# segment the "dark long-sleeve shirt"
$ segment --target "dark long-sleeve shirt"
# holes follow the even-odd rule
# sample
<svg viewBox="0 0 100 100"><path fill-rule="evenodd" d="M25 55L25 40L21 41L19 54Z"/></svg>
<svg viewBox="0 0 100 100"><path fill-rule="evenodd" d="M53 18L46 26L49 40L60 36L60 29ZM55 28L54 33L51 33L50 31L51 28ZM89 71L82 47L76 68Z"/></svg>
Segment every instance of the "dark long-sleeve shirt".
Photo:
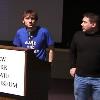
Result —
<svg viewBox="0 0 100 100"><path fill-rule="evenodd" d="M76 33L73 38L71 45L71 49L73 64L74 68L76 65L77 71L76 69L76 74L82 76L89 76L96 77L100 77L100 36L98 32L94 34L88 34L80 31Z"/></svg>

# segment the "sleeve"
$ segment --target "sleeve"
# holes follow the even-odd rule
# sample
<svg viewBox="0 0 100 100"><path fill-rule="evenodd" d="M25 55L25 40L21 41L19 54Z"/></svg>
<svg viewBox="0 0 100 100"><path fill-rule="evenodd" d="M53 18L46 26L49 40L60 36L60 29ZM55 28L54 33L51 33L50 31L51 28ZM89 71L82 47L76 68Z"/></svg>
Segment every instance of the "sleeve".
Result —
<svg viewBox="0 0 100 100"><path fill-rule="evenodd" d="M75 34L72 39L72 40L70 48L71 60L72 61L71 64L71 68L74 68L72 67L76 68L76 63L77 55L77 51L76 38L76 34Z"/></svg>
<svg viewBox="0 0 100 100"><path fill-rule="evenodd" d="M13 45L18 46L16 47L21 47L21 44L19 36L18 31L17 31L15 36L13 40Z"/></svg>
<svg viewBox="0 0 100 100"><path fill-rule="evenodd" d="M46 34L46 39L47 47L52 46L54 45L54 41L52 37L50 32L47 30L46 30L45 34L46 32L45 36Z"/></svg>

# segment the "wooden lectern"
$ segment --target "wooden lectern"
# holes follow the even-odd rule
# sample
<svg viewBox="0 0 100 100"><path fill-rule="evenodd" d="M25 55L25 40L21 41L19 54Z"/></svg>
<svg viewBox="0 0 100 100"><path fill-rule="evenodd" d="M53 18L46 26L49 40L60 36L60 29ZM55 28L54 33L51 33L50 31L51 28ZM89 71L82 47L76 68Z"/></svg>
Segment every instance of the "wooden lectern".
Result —
<svg viewBox="0 0 100 100"><path fill-rule="evenodd" d="M0 45L0 100L48 100L48 82L50 78L51 74L50 75L51 68L51 64L48 62L37 59L33 53L33 50L31 49L21 48L17 47L9 46Z"/></svg>

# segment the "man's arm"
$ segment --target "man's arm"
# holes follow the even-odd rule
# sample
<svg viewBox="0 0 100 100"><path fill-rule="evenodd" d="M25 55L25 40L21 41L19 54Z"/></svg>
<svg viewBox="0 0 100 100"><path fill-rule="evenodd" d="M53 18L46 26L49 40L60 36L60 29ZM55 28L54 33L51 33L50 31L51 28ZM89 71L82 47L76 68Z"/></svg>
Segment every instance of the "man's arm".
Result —
<svg viewBox="0 0 100 100"><path fill-rule="evenodd" d="M77 55L77 51L76 46L77 48L75 41L76 40L75 37L76 37L75 34L72 40L70 49L71 53L70 51L72 62L72 64L70 70L70 74L73 78L75 76L76 72L76 67L77 69L76 64Z"/></svg>
<svg viewBox="0 0 100 100"><path fill-rule="evenodd" d="M49 62L52 62L54 58L54 46L49 46L48 59Z"/></svg>

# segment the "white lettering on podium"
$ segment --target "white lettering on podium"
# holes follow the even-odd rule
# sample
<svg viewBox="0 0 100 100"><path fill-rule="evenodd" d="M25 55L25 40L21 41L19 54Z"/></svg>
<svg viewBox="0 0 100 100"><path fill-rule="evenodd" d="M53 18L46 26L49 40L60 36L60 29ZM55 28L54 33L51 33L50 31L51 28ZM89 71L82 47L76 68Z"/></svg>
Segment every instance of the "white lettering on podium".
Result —
<svg viewBox="0 0 100 100"><path fill-rule="evenodd" d="M5 73L0 73L0 77L5 78L9 78L9 74Z"/></svg>
<svg viewBox="0 0 100 100"><path fill-rule="evenodd" d="M7 70L7 65L0 65L0 69L5 70Z"/></svg>
<svg viewBox="0 0 100 100"><path fill-rule="evenodd" d="M6 57L0 57L0 62L5 62L6 61Z"/></svg>
<svg viewBox="0 0 100 100"><path fill-rule="evenodd" d="M4 86L12 87L17 88L18 87L17 84L18 83L4 81L1 81L1 85Z"/></svg>

